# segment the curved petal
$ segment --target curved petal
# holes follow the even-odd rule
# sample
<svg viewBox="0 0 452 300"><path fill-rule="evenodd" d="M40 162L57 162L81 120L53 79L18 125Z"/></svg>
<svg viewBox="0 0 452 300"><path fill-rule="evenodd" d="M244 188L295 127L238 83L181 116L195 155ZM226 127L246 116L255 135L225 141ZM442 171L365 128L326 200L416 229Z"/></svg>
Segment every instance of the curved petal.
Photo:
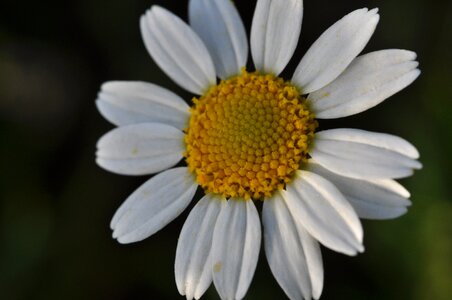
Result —
<svg viewBox="0 0 452 300"><path fill-rule="evenodd" d="M261 238L261 230L258 213L253 202L231 198L226 208L222 210L215 226L213 241L212 257L213 267L213 278L215 286L219 294L222 299L242 299L245 295L251 282L256 267L259 254Z"/></svg>
<svg viewBox="0 0 452 300"><path fill-rule="evenodd" d="M363 8L350 13L337 22L329 28L317 39L304 56L298 66L293 76L292 82L302 89L304 94L310 93L319 89L325 86L331 82L341 74L358 54L363 50L373 33L379 20L379 16L376 9L370 10Z"/></svg>
<svg viewBox="0 0 452 300"><path fill-rule="evenodd" d="M115 213L110 225L113 230L113 237L121 243L130 243L140 241L150 236L160 230L174 219L188 206L196 191L197 185L193 176L186 167L181 167L168 170L157 175L146 182L130 195Z"/></svg>
<svg viewBox="0 0 452 300"><path fill-rule="evenodd" d="M320 175L334 184L349 201L357 213L360 218L373 219L390 219L398 217L407 211L407 207L412 204L407 198L411 195L405 188L395 181L390 179L370 180L362 180L345 177L329 171L318 164L311 160L308 166L308 170Z"/></svg>
<svg viewBox="0 0 452 300"><path fill-rule="evenodd" d="M101 114L109 121L117 126L121 126L140 123L161 123L175 127L182 130L187 126L189 117L189 106L180 97L168 90L156 85L150 83L134 81L111 81L103 84L96 100L96 104Z"/></svg>
<svg viewBox="0 0 452 300"><path fill-rule="evenodd" d="M419 154L415 147L403 139L399 137L387 134L354 129L334 129L322 131L317 133L313 144L313 148L310 154L321 165L331 171L344 176L360 179L400 178L412 175L414 169L419 169L423 166L415 159L419 157Z"/></svg>
<svg viewBox="0 0 452 300"><path fill-rule="evenodd" d="M271 73L278 76L286 66L293 54L297 45L300 34L303 14L303 1L299 0L258 0L252 23L251 32L251 52L256 69L265 73Z"/></svg>
<svg viewBox="0 0 452 300"><path fill-rule="evenodd" d="M321 294L323 286L323 267L321 254L319 245L315 239L306 231L297 218L295 218L284 199L280 194L276 194L272 199L266 199L263 205L262 215L264 228L264 237L265 251L268 262L274 276L286 294L291 299L318 299Z"/></svg>
<svg viewBox="0 0 452 300"><path fill-rule="evenodd" d="M141 18L140 25L142 35L146 48L155 62L169 77L186 90L196 94L201 94L211 86L216 83L215 69L209 53L202 41L190 27L178 17L167 10L161 7L153 5Z"/></svg>
<svg viewBox="0 0 452 300"><path fill-rule="evenodd" d="M176 252L175 267L175 276L178 289L181 295L185 295L187 299L200 298L211 284L212 280L212 268L211 253L213 232L219 214L226 205L226 200L208 194L201 199L191 211L183 227L179 238Z"/></svg>
<svg viewBox="0 0 452 300"><path fill-rule="evenodd" d="M248 44L245 29L242 21L232 1L228 0L190 0L189 5L189 17L190 25L201 38L208 49L212 57L218 77L222 79L226 79L231 76L239 74L242 67L246 66L248 51Z"/></svg>
<svg viewBox="0 0 452 300"><path fill-rule="evenodd" d="M183 156L184 149L183 134L181 131L171 126L157 123L142 123L119 127L112 130L100 138L97 144L96 161L98 165L107 170L116 173L126 175L142 175L155 173L166 169L176 164Z"/></svg>
<svg viewBox="0 0 452 300"><path fill-rule="evenodd" d="M288 184L286 191L280 192L286 201L288 207L294 218L298 220L309 233L321 243L331 249L349 255L353 255L364 250L362 243L363 233L360 221L352 207L337 188L331 183L320 176L308 171L297 171L291 184Z"/></svg>
<svg viewBox="0 0 452 300"><path fill-rule="evenodd" d="M309 95L308 100L311 104L317 118L325 119L345 117L362 112L377 105L389 97L403 89L413 82L419 75L418 62L414 61L417 55L413 52L404 50L382 50L363 55L355 59L350 65L338 78L328 85L321 89Z"/></svg>

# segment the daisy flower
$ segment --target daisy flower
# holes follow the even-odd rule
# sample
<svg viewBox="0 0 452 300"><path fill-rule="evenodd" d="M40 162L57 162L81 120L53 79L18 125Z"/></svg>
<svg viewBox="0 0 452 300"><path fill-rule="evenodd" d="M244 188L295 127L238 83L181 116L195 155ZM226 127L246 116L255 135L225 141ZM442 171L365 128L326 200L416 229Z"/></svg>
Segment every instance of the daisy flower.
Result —
<svg viewBox="0 0 452 300"><path fill-rule="evenodd" d="M260 251L262 230L256 203L262 202L263 239L266 258L276 280L290 299L319 299L323 286L323 267L319 244L350 256L363 251L363 231L359 218L388 219L402 215L410 204L408 191L394 180L412 175L413 170L421 168L418 151L408 142L396 136L357 129L318 130L318 120L346 117L369 109L412 83L420 73L414 52L403 50L382 50L358 56L371 37L379 20L377 9L358 9L343 17L324 32L307 51L289 81L279 76L294 53L300 35L303 11L302 0L258 0L251 27L250 50L256 71L245 70L249 52L246 32L238 12L231 0L189 0L189 25L163 7L153 6L140 18L140 29L147 50L159 67L181 87L194 94L191 108L176 94L154 84L142 82L108 82L102 85L96 104L102 115L118 127L104 135L97 144L96 162L110 172L127 175L144 175L158 173L135 191L118 209L111 222L113 237L121 243L137 242L149 237L177 217L189 205L199 185L205 194L192 209L182 229L176 251L175 274L178 291L189 299L200 298L212 282L222 299L240 299L245 296L255 271ZM183 159L187 166L172 168Z"/></svg>

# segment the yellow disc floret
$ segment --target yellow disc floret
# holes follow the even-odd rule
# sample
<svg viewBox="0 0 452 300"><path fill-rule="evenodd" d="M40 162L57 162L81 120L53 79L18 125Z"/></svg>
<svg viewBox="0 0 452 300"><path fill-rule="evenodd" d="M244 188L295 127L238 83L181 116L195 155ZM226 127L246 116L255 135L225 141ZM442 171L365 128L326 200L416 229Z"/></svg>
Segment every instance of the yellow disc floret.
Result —
<svg viewBox="0 0 452 300"><path fill-rule="evenodd" d="M226 197L239 197L245 199L261 199L271 196L277 189L283 189L291 179L294 173L308 157L307 151L317 125L313 114L307 107L305 99L294 86L280 78L270 75L262 75L258 73L249 73L244 70L241 75L223 81L211 88L202 97L193 99L194 105L191 109L191 116L185 137L186 149L185 156L190 171L194 173L199 184L208 192L222 195Z"/></svg>

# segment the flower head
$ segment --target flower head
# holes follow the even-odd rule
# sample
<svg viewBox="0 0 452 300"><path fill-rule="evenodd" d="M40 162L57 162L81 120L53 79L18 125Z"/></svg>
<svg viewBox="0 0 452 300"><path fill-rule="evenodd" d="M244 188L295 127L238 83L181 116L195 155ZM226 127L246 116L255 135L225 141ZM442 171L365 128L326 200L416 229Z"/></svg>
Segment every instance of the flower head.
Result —
<svg viewBox="0 0 452 300"><path fill-rule="evenodd" d="M197 181L207 193L220 194L227 198L236 197L246 199L261 199L272 196L277 189L282 190L291 180L295 171L300 168L301 163L306 163L308 156L308 147L312 140L317 124L313 114L306 105L306 100L293 85L272 75L250 74L243 70L243 74L222 81L202 96L199 100L195 98L185 139L186 145L186 160L189 168L196 176Z"/></svg>
<svg viewBox="0 0 452 300"><path fill-rule="evenodd" d="M157 174L135 191L117 211L111 222L113 237L122 243L137 242L152 235L174 219L189 205L199 185L206 195L195 205L183 227L176 251L175 273L178 290L189 299L200 298L212 282L222 299L242 299L247 292L256 267L261 241L261 227L255 201L263 201L262 215L265 253L273 275L290 299L319 299L323 286L323 268L319 244L348 255L363 251L363 232L359 218L388 219L402 215L410 204L409 193L393 179L409 176L421 166L416 148L398 136L355 129L337 129L318 131L318 120L344 117L362 112L376 105L413 82L419 74L415 53L404 50L381 50L357 57L369 40L379 20L377 10L360 9L350 13L326 30L304 55L290 81L279 77L293 54L300 34L303 9L302 0L258 0L252 24L250 42L255 71L246 70L248 44L243 24L232 2L228 0L189 0L190 26L167 10L155 5L142 16L140 26L145 45L153 59L167 75L182 87L195 95L191 108L177 95L159 86L142 82L109 82L103 85L96 103L103 116L118 127L105 135L98 141L97 164L110 171L127 175ZM186 167L171 168L184 158Z"/></svg>

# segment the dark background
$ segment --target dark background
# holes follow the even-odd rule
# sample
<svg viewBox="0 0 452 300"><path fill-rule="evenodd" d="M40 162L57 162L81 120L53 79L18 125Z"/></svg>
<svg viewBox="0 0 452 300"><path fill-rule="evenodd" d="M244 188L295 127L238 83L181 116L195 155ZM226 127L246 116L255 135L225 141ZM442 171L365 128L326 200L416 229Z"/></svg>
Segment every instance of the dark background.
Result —
<svg viewBox="0 0 452 300"><path fill-rule="evenodd" d="M116 0L42 1L22 1L1 0L0 8L0 299L185 299L178 294L174 281L173 268L177 239L188 210L163 230L143 242L122 246L110 237L109 221L115 210L132 191L145 181L146 177L126 177L107 173L94 164L95 141L113 126L105 121L96 110L94 103L100 83L110 80L144 80L160 84L175 91L189 101L191 96L173 83L157 68L143 46L138 27L139 16L153 4L161 4L186 20L187 0L169 1ZM449 0L346 1L306 0L302 32L298 49L284 75L288 78L311 43L328 27L348 12L365 6L380 8L381 20L376 32L364 52L389 48L411 49L417 52L422 74L414 84L377 107L360 115L320 123L320 128L339 127L354 127L400 135L415 144L420 151L424 168L413 177L402 181L412 193L413 205L406 216L391 221L364 221L366 253L351 258L323 248L325 272L325 286L322 299L452 299L452 188L452 116L451 36L452 6ZM279 299L285 296L273 279L262 252L254 280L247 295L247 299ZM235 0L249 33L255 1L241 1ZM217 299L215 290L211 287L203 299Z"/></svg>

